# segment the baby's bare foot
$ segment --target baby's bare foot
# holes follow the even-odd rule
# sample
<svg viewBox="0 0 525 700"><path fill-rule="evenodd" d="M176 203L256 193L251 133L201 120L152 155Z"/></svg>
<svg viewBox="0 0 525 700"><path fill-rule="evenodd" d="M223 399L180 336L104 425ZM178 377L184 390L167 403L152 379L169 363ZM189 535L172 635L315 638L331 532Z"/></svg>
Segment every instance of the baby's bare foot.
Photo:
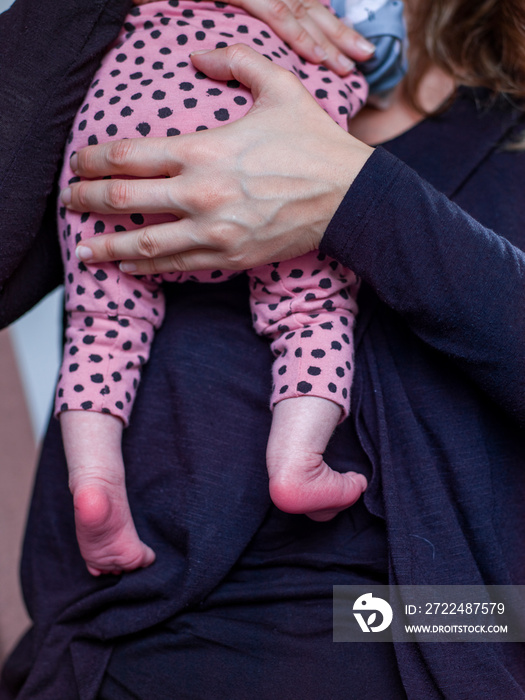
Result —
<svg viewBox="0 0 525 700"><path fill-rule="evenodd" d="M99 477L91 476L87 479L75 479L76 483L71 484L74 501L76 532L81 553L91 574L95 576L105 573L119 574L123 571L129 571L150 565L155 559L155 553L140 540L134 525L127 498L124 483L111 483Z"/></svg>
<svg viewBox="0 0 525 700"><path fill-rule="evenodd" d="M304 514L316 521L327 521L356 502L367 487L367 480L363 475L355 472L340 473L333 470L322 460L317 466L313 467L288 465L288 468L275 468L269 469L270 477L270 494L273 502L279 509L289 513Z"/></svg>
<svg viewBox="0 0 525 700"><path fill-rule="evenodd" d="M354 504L368 485L364 475L353 472L340 473L333 470L324 462L323 455L331 435L341 416L341 408L338 404L320 397L305 396L281 400L274 408L273 420L267 450L267 465L270 484L270 494L275 506L288 513L305 514L317 521L331 520L336 514Z"/></svg>

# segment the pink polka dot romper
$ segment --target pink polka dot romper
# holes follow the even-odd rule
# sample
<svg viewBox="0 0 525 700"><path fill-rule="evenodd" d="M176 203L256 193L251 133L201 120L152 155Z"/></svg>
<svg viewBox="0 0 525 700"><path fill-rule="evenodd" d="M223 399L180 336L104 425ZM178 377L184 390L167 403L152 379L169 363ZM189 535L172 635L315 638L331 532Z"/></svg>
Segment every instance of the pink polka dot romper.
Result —
<svg viewBox="0 0 525 700"><path fill-rule="evenodd" d="M190 51L244 42L297 75L326 111L346 130L346 119L360 108L367 96L366 82L358 72L341 79L324 67L309 64L292 52L266 25L238 8L221 3L180 0L162 0L131 9L115 45L107 53L74 123L66 151L61 188L76 180L68 165L71 154L86 145L121 138L176 135L211 128L242 117L253 103L250 92L236 81L214 82L191 66ZM155 330L162 322L164 308L162 282L219 282L237 274L221 270L187 273L175 273L137 278L121 273L115 263L87 266L76 259L74 250L78 242L104 232L121 231L174 219L169 215L142 214L101 216L94 213L76 213L59 208L60 238L66 273L66 343L56 397L56 415L65 410L89 410L117 415L127 426L142 366L147 361ZM272 405L285 398L312 395L329 399L341 405L343 418L348 412L352 372L352 329L356 308L357 280L355 274L317 251L290 261L263 266L249 271L253 320L256 331L270 339L274 355Z"/></svg>

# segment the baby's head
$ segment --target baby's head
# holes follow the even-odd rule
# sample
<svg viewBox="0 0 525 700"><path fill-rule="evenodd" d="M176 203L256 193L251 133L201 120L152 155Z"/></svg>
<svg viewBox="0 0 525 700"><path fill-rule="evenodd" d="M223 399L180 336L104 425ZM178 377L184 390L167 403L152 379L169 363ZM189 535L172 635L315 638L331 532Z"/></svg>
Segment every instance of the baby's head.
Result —
<svg viewBox="0 0 525 700"><path fill-rule="evenodd" d="M376 51L370 59L358 65L369 85L369 103L379 108L387 108L393 90L406 74L406 31L403 12L404 8L402 0L332 0L333 8L342 20L375 45Z"/></svg>

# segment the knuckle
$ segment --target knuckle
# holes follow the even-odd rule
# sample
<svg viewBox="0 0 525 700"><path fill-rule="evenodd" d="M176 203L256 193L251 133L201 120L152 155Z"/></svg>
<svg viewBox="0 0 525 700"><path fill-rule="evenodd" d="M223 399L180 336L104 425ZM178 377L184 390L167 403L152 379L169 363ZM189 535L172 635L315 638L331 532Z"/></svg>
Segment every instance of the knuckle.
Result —
<svg viewBox="0 0 525 700"><path fill-rule="evenodd" d="M80 172L88 172L92 164L92 149L88 147L79 150L73 154L77 156L78 162L78 166L77 170Z"/></svg>
<svg viewBox="0 0 525 700"><path fill-rule="evenodd" d="M246 248L240 241L234 249L229 251L229 254L225 256L227 268L233 270L245 270L254 267L254 262L248 253Z"/></svg>
<svg viewBox="0 0 525 700"><path fill-rule="evenodd" d="M210 187L207 191L206 199L202 201L201 205L203 214L210 217L219 212L220 212L224 199L223 193L215 187ZM212 233L213 236L215 228Z"/></svg>
<svg viewBox="0 0 525 700"><path fill-rule="evenodd" d="M315 0L301 0L304 6L306 14L310 11L314 11L319 5L319 3Z"/></svg>
<svg viewBox="0 0 525 700"><path fill-rule="evenodd" d="M224 269L237 271L238 270L245 270L252 266L250 265L242 254L232 254L224 257L225 262Z"/></svg>
<svg viewBox="0 0 525 700"><path fill-rule="evenodd" d="M221 251L227 254L231 247L231 242L235 234L230 224L223 222L216 225L208 232L209 241L209 245L215 250Z"/></svg>
<svg viewBox="0 0 525 700"><path fill-rule="evenodd" d="M105 191L105 202L111 209L120 210L124 208L128 200L128 190L126 182L122 180L114 180L107 183Z"/></svg>
<svg viewBox="0 0 525 700"><path fill-rule="evenodd" d="M144 267L144 273L154 275L162 274L165 270L162 265L158 261L157 259L153 258L147 262L147 263Z"/></svg>
<svg viewBox="0 0 525 700"><path fill-rule="evenodd" d="M356 34L341 22L336 22L332 30L332 35L333 39L337 42L341 42L347 37L352 36Z"/></svg>
<svg viewBox="0 0 525 700"><path fill-rule="evenodd" d="M281 0L270 0L268 7L269 12L270 16L279 20L287 17L290 11L287 5Z"/></svg>
<svg viewBox="0 0 525 700"><path fill-rule="evenodd" d="M147 227L139 232L137 242L137 247L140 255L149 259L153 259L159 255L159 247L155 237L151 229Z"/></svg>
<svg viewBox="0 0 525 700"><path fill-rule="evenodd" d="M235 67L237 67L252 63L254 57L259 55L255 50L245 44L240 43L236 43L224 49L228 58L232 72L235 77Z"/></svg>
<svg viewBox="0 0 525 700"><path fill-rule="evenodd" d="M88 196L88 192L89 184L86 182L80 182L72 187L72 196L76 204L81 211L89 211L90 208Z"/></svg>
<svg viewBox="0 0 525 700"><path fill-rule="evenodd" d="M239 239L233 237L231 228L225 229L218 233L222 236L222 245L217 247L221 254L221 256L224 261L224 268L231 270L246 270L249 266L244 244L244 240L243 236ZM239 235L238 230L235 234Z"/></svg>
<svg viewBox="0 0 525 700"><path fill-rule="evenodd" d="M311 38L310 34L309 33L302 25L298 25L298 28L296 33L295 40L300 44L304 44L308 42Z"/></svg>
<svg viewBox="0 0 525 700"><path fill-rule="evenodd" d="M133 147L132 141L128 138L123 140L111 142L108 146L106 153L107 164L112 167L119 168L125 165L129 160Z"/></svg>
<svg viewBox="0 0 525 700"><path fill-rule="evenodd" d="M215 141L211 139L209 140L203 139L194 145L192 155L198 165L209 168L211 173L212 169L220 165L224 160L224 143L220 134L217 134ZM203 180L206 192L215 190L218 186L214 177L206 177L206 181ZM188 193L188 197L192 198L192 193ZM202 134L207 134L207 131L203 131ZM201 199L196 197L194 199Z"/></svg>
<svg viewBox="0 0 525 700"><path fill-rule="evenodd" d="M221 223L224 213L224 208L231 204L234 195L231 191L231 188L227 182L221 182L219 178L213 175L217 172L216 166L210 177L206 177L197 182L197 186L191 185L179 195L188 211L197 213L210 225L210 229ZM201 155L203 159L202 163L208 166L217 163L219 168L224 161L224 148L220 151L211 148L203 151Z"/></svg>
<svg viewBox="0 0 525 700"><path fill-rule="evenodd" d="M281 0L270 0L268 7L269 16L278 22L281 22L289 18L290 13L293 14L293 10L286 3Z"/></svg>
<svg viewBox="0 0 525 700"><path fill-rule="evenodd" d="M307 1L299 0L290 0L289 9L294 16L299 19L305 16L307 13L309 5Z"/></svg>
<svg viewBox="0 0 525 700"><path fill-rule="evenodd" d="M253 54L253 49L246 45L247 44L238 43L227 47L226 51L232 61L238 60L241 61L245 60Z"/></svg>
<svg viewBox="0 0 525 700"><path fill-rule="evenodd" d="M170 255L167 259L170 271L185 272L189 271L189 268L185 261L183 256L179 253L175 253Z"/></svg>
<svg viewBox="0 0 525 700"><path fill-rule="evenodd" d="M114 239L112 235L106 237L104 241L104 246L105 254L107 255L108 259L113 260L117 259L117 251L114 243Z"/></svg>

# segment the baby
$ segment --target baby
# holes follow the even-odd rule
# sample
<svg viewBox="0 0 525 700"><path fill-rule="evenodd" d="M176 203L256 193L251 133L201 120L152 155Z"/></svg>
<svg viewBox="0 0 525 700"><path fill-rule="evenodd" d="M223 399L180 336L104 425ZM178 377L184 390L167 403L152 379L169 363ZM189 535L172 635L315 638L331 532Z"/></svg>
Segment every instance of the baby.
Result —
<svg viewBox="0 0 525 700"><path fill-rule="evenodd" d="M162 282L220 282L238 274L222 270L135 278L120 272L116 264L85 265L74 256L78 243L94 235L168 221L174 217L145 214L100 216L93 213L79 214L59 206L60 238L66 273L67 328L63 362L57 388L55 413L60 419L74 501L77 536L81 552L91 574L116 573L150 565L156 555L137 535L127 500L121 446L122 429L127 427L143 363L147 361L155 329L163 322ZM76 180L68 164L73 153L84 146L111 139L154 136L169 136L211 128L245 115L252 103L251 93L236 81L214 82L193 68L188 56L192 50L218 47L242 41L296 74L310 92L342 128L366 100L367 84L359 72L342 79L323 67L307 63L290 50L265 24L237 8L220 3L183 0L159 0L132 8L116 43L105 57L75 121L65 155L61 189ZM316 251L293 260L249 270L253 324L258 333L270 339L274 358L271 403L273 418L267 453L270 495L278 508L291 513L304 513L316 520L327 520L356 501L366 486L366 479L360 474L335 472L327 466L322 457L334 427L348 415L353 368L352 327L355 319L358 282L354 273Z"/></svg>

